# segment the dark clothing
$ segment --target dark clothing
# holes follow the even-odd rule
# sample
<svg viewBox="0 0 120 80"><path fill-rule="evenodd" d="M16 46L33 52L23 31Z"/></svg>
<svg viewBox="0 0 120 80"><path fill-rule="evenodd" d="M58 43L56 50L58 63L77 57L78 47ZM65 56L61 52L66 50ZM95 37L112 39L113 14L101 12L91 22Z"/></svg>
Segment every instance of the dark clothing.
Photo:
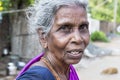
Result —
<svg viewBox="0 0 120 80"><path fill-rule="evenodd" d="M35 66L33 67L32 67L19 76L16 80L55 80L54 76L52 74L47 68L39 66Z"/></svg>

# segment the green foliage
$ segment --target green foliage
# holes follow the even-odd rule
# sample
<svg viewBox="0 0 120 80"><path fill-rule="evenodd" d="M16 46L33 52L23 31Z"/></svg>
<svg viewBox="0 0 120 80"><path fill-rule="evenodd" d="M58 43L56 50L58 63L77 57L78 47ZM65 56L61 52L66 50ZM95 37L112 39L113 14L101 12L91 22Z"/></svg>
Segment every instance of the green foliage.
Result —
<svg viewBox="0 0 120 80"><path fill-rule="evenodd" d="M118 0L118 8L117 13L118 13L117 17L117 21L120 22L120 0Z"/></svg>
<svg viewBox="0 0 120 80"><path fill-rule="evenodd" d="M16 9L20 8L21 4L24 4L24 7L26 7L32 4L33 2L34 4L34 0L0 0L0 11L4 11L12 9ZM16 7L16 5L17 5L17 6Z"/></svg>
<svg viewBox="0 0 120 80"><path fill-rule="evenodd" d="M95 31L95 32L91 34L91 41L97 41L108 42L108 40L104 32L100 31Z"/></svg>
<svg viewBox="0 0 120 80"><path fill-rule="evenodd" d="M113 21L114 17L114 1L116 0L90 0L89 3L89 12L91 13L91 17L99 20L112 21ZM117 17L117 22L120 22L120 14L119 16L120 10L120 0L118 0L118 4Z"/></svg>
<svg viewBox="0 0 120 80"><path fill-rule="evenodd" d="M116 32L116 34L120 35L120 32Z"/></svg>
<svg viewBox="0 0 120 80"><path fill-rule="evenodd" d="M1 6L0 4L1 10L0 11L7 10L11 7L10 0L0 0Z"/></svg>
<svg viewBox="0 0 120 80"><path fill-rule="evenodd" d="M35 0L28 0L29 4L33 4Z"/></svg>

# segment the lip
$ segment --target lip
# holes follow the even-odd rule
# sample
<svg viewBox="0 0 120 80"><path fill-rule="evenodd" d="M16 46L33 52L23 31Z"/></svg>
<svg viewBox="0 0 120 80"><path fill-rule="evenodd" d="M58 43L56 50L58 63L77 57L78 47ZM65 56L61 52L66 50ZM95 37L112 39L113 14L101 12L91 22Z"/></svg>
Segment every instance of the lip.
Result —
<svg viewBox="0 0 120 80"><path fill-rule="evenodd" d="M81 58L83 54L83 50L77 49L72 50L66 51L66 52L69 57L69 58L76 59L80 59Z"/></svg>

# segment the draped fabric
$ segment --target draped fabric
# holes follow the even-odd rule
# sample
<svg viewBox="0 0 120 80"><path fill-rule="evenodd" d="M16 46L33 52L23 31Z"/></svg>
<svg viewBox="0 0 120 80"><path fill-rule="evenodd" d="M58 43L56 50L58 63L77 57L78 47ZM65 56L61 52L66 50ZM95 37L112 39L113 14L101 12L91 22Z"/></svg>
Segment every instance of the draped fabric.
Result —
<svg viewBox="0 0 120 80"><path fill-rule="evenodd" d="M42 53L40 54L28 62L25 67L21 70L17 77L18 77L22 74L28 69L29 69L30 66L34 63L39 61L44 54L45 53ZM73 66L71 64L70 66L70 71L69 76L69 80L79 80L78 76Z"/></svg>

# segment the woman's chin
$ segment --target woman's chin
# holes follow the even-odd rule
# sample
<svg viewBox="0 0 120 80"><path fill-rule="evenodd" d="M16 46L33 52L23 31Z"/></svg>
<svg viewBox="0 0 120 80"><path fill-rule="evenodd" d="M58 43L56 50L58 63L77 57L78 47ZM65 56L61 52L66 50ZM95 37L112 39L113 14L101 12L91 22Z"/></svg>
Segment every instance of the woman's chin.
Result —
<svg viewBox="0 0 120 80"><path fill-rule="evenodd" d="M71 60L67 63L71 64L75 64L79 63L81 59L77 60Z"/></svg>
<svg viewBox="0 0 120 80"><path fill-rule="evenodd" d="M77 64L81 61L79 60L80 61L76 61L71 64Z"/></svg>

